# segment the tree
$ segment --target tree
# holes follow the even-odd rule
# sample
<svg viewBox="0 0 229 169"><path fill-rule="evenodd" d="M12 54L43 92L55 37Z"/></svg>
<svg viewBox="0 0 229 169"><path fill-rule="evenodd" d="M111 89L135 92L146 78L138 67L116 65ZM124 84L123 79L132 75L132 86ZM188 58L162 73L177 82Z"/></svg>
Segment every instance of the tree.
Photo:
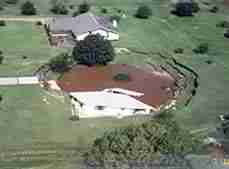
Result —
<svg viewBox="0 0 229 169"><path fill-rule="evenodd" d="M197 48L193 49L193 53L194 52L198 54L204 54L208 52L209 48L209 47L208 43L201 43Z"/></svg>
<svg viewBox="0 0 229 169"><path fill-rule="evenodd" d="M0 20L0 26L6 26L6 24L4 20Z"/></svg>
<svg viewBox="0 0 229 169"><path fill-rule="evenodd" d="M152 14L152 12L151 8L145 5L141 5L143 6L138 7L137 11L135 15L137 18L145 19L149 18Z"/></svg>
<svg viewBox="0 0 229 169"><path fill-rule="evenodd" d="M229 38L229 28L224 34L225 39L226 38Z"/></svg>
<svg viewBox="0 0 229 169"><path fill-rule="evenodd" d="M107 132L101 137L97 138L94 143L90 150L84 155L86 165L90 166L93 168L107 168L112 169L117 167L120 168L127 168L136 167L136 165L149 165L148 167L156 161L160 164L165 164L165 159L168 165L172 163L181 167L183 157L188 153L194 152L200 148L202 141L200 138L179 127L171 114L167 114L162 116L161 116L144 123L140 125L133 125L126 127L113 130L114 131Z"/></svg>
<svg viewBox="0 0 229 169"><path fill-rule="evenodd" d="M0 64L2 64L4 59L4 56L2 55L0 55Z"/></svg>
<svg viewBox="0 0 229 169"><path fill-rule="evenodd" d="M26 1L23 5L22 3L21 9L21 13L24 15L35 15L36 13L36 9L33 3L29 1Z"/></svg>
<svg viewBox="0 0 229 169"><path fill-rule="evenodd" d="M216 6L213 6L209 11L212 13L217 13L219 10L220 9Z"/></svg>
<svg viewBox="0 0 229 169"><path fill-rule="evenodd" d="M88 4L85 0L83 3L78 6L78 10L79 14L85 13L89 11L90 9L90 4Z"/></svg>
<svg viewBox="0 0 229 169"><path fill-rule="evenodd" d="M68 71L72 63L72 59L71 58L68 54L64 53L63 53L59 55L54 58L51 59L48 65L49 65L50 69L54 72L61 73Z"/></svg>
<svg viewBox="0 0 229 169"><path fill-rule="evenodd" d="M217 25L216 23L216 27L227 28L229 29L229 22L227 21L223 21L219 22Z"/></svg>
<svg viewBox="0 0 229 169"><path fill-rule="evenodd" d="M51 10L54 14L59 14L64 15L68 14L69 10L68 12L68 6L67 8L68 2L67 0L51 0L50 3L52 7Z"/></svg>
<svg viewBox="0 0 229 169"><path fill-rule="evenodd" d="M171 12L174 14L178 16L193 16L193 13L196 13L200 10L199 5L198 3L192 0L189 0L185 1L180 1L175 4L175 10Z"/></svg>
<svg viewBox="0 0 229 169"><path fill-rule="evenodd" d="M113 60L115 55L113 47L111 44L111 42L105 39L104 38L104 37L98 34L94 35L95 34L90 34L92 35L89 35L83 40L77 42L75 47L74 47L72 55L73 55L73 59L78 63L80 64L84 64L90 66L98 64L101 65L105 65L109 62Z"/></svg>

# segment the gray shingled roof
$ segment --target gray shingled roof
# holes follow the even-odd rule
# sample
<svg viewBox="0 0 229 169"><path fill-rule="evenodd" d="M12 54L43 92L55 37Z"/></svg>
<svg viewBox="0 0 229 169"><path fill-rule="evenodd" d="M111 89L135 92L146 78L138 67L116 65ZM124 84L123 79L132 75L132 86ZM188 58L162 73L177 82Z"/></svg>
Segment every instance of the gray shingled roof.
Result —
<svg viewBox="0 0 229 169"><path fill-rule="evenodd" d="M113 27L108 17L104 17L96 16L89 12L84 14L83 14L76 17L68 17L70 16L65 17L61 17L53 18L53 19L49 25L49 27L50 31L55 32L59 32L72 31L76 36L90 31L94 31L100 29L101 29L112 32L116 32Z"/></svg>

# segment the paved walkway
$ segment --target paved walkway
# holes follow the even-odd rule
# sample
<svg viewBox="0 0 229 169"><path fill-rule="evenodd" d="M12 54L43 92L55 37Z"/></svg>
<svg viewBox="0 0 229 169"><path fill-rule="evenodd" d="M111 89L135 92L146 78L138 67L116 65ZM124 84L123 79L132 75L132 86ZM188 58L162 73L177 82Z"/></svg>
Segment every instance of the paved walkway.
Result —
<svg viewBox="0 0 229 169"><path fill-rule="evenodd" d="M2 16L1 15L0 20L9 21L16 21L31 22L37 22L39 21L43 23L43 24L47 22L49 20L53 18L51 17L14 17Z"/></svg>
<svg viewBox="0 0 229 169"><path fill-rule="evenodd" d="M38 77L34 76L29 77L29 76L27 77L0 77L0 86L18 85L30 85L39 84L39 80Z"/></svg>

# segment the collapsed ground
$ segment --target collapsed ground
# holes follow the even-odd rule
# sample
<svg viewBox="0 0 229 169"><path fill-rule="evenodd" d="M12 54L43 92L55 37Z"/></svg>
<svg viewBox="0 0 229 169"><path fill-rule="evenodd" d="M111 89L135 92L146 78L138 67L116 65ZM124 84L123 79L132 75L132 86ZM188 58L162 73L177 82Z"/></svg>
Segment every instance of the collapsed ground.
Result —
<svg viewBox="0 0 229 169"><path fill-rule="evenodd" d="M224 29L214 26L222 20L228 20L229 12L222 5L219 12L215 14L209 13L206 6L202 6L202 11L192 18L178 18L169 14L168 7L168 1L148 1L153 10L153 16L148 20L139 20L132 17L138 2L131 0L113 2L101 1L96 2L97 6L94 10L99 13L99 5L105 6L110 9L115 13L114 7L125 9L128 11L127 18L120 21L119 28L121 40L113 43L115 47L121 47L143 51L160 52L166 54L172 54L179 61L192 67L200 75L200 85L196 95L190 105L180 110L176 114L176 118L184 127L192 129L214 129L217 123L217 116L223 113L228 112L229 108L228 102L229 96L227 92L229 84L229 60L228 56L229 52L229 41L223 37ZM24 148L24 145L31 145L40 141L49 151L52 144L56 143L74 145L87 146L95 137L101 135L105 130L124 125L128 122L140 122L140 119L135 120L123 119L125 120L106 119L84 120L79 122L73 123L69 120L70 111L69 107L62 102L61 98L57 98L50 96L38 87L4 87L0 91L4 98L1 104L0 114L1 138L0 143L1 147L10 147L14 145L25 150L31 150L31 148ZM16 23L12 22L5 28L0 28L1 46L5 56L5 61L0 67L0 75L17 75L19 71L23 74L29 74L36 68L41 65L61 51L49 48L45 33L33 30L38 28L28 23ZM156 55L147 56L139 53L131 52L132 53L124 52L116 56L114 63L130 63L141 67L147 62L156 63L160 63L160 58ZM202 55L193 54L192 49L202 42L209 42L209 53ZM47 1L36 1L45 14L48 14L46 5ZM184 54L174 55L173 50L179 47L185 49ZM17 11L10 8L4 12L14 15ZM213 61L212 65L205 62L209 59ZM28 56L28 59L22 60L23 55ZM47 97L48 103L43 101L43 97ZM12 34L12 32L18 32L17 34ZM10 165L14 165L11 161Z"/></svg>

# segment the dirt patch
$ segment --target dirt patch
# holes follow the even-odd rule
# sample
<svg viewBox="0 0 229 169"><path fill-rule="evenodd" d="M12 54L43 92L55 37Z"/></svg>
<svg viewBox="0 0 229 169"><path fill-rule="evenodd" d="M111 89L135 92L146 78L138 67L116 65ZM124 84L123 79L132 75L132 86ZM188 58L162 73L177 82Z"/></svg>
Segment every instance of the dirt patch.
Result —
<svg viewBox="0 0 229 169"><path fill-rule="evenodd" d="M225 6L229 7L229 0L224 0L224 2Z"/></svg>
<svg viewBox="0 0 229 169"><path fill-rule="evenodd" d="M155 107L159 107L160 105L165 103L169 100L173 98L174 94L172 90L166 90L169 89L173 89L175 84L175 80L168 74L159 72L154 72L140 69L134 66L123 64L111 64L106 66L89 67L81 65L76 66L69 72L65 74L62 79L57 82L61 89L68 92L85 91L100 91L109 88L120 88L129 90L141 93L144 93L144 95L140 97L135 97L144 103ZM114 80L113 77L120 73L124 73L131 77L131 81L122 81Z"/></svg>

